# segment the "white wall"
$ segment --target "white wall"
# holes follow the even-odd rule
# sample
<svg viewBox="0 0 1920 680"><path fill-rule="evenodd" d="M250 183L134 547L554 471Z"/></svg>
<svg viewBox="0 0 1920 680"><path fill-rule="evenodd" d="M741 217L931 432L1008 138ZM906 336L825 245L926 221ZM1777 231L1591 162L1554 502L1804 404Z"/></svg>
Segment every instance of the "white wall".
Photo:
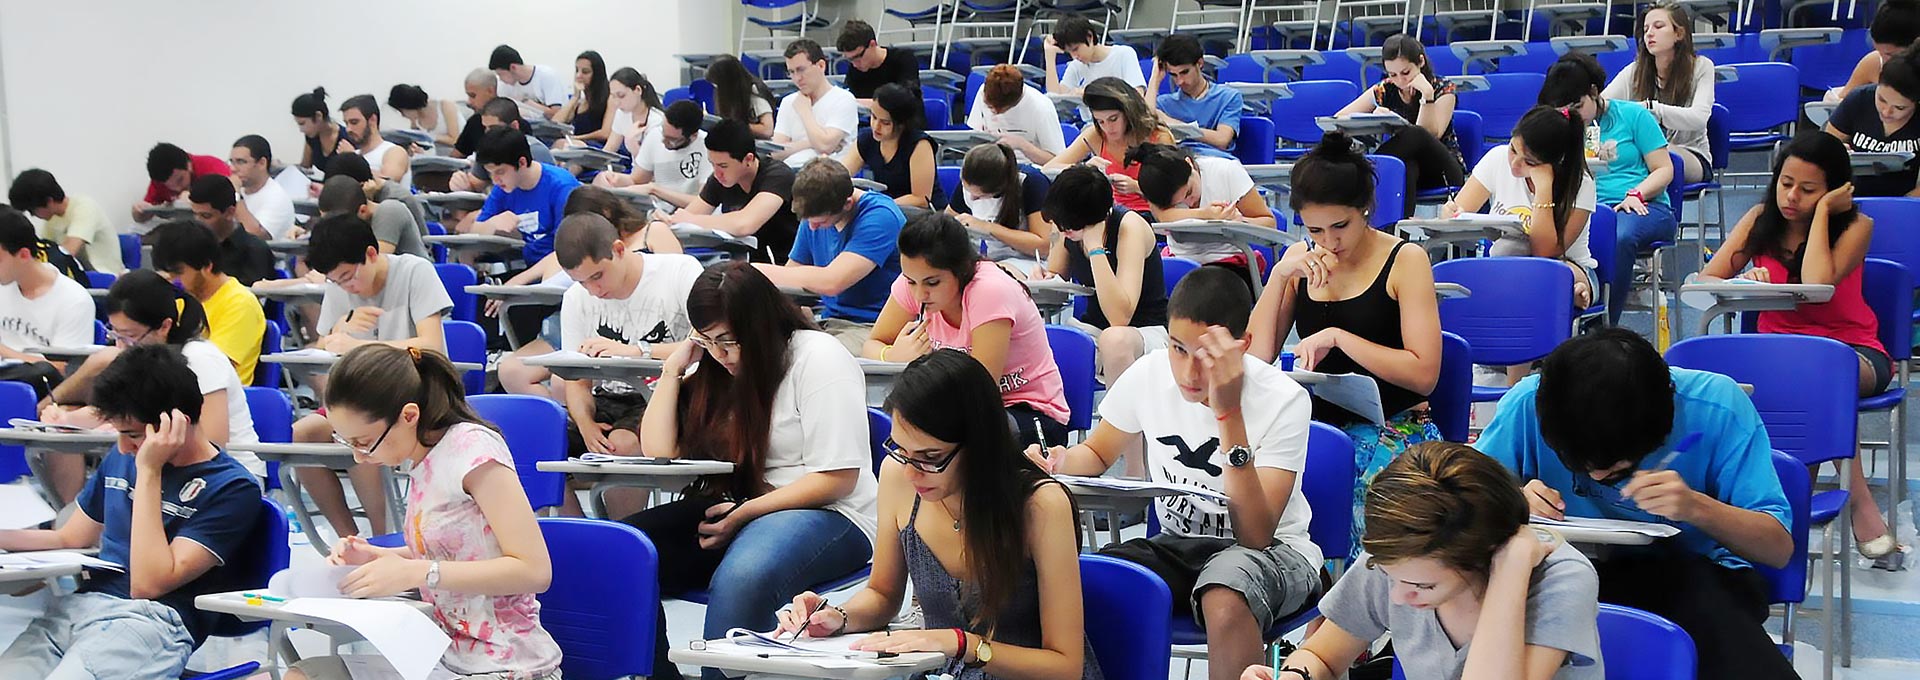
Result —
<svg viewBox="0 0 1920 680"><path fill-rule="evenodd" d="M302 142L288 111L292 98L321 84L335 110L346 97L367 92L383 102L392 84L421 84L432 96L462 99L461 81L469 70L484 66L494 45L514 45L528 61L570 71L574 56L584 49L598 49L611 69L633 65L664 89L679 84L679 65L672 54L730 48L735 22L725 0L322 0L194 0L186 3L145 0L93 0L81 2L0 2L0 72L10 139L0 139L0 158L10 151L11 167L0 168L0 185L25 168L42 167L54 172L69 191L91 195L121 214L145 187L144 154L156 141L170 141L194 153L226 158L233 140L248 133L265 134L278 157L297 162ZM404 126L406 120L390 110L382 119L386 127Z"/></svg>

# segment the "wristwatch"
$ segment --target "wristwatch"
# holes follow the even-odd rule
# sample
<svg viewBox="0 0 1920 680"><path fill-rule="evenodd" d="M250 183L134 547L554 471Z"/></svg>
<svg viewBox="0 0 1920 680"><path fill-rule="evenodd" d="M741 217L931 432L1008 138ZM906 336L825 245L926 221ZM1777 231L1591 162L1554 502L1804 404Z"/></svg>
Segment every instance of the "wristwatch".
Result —
<svg viewBox="0 0 1920 680"><path fill-rule="evenodd" d="M425 586L429 589L437 589L440 579L440 561L435 560L430 563L425 580Z"/></svg>
<svg viewBox="0 0 1920 680"><path fill-rule="evenodd" d="M1641 200L1644 204L1645 200L1643 193L1638 188L1632 189L1626 192L1625 196Z"/></svg>
<svg viewBox="0 0 1920 680"><path fill-rule="evenodd" d="M989 641L982 635L974 650L975 661L971 663L967 663L963 664L964 667L972 669L982 668L991 662L993 655L992 648Z"/></svg>
<svg viewBox="0 0 1920 680"><path fill-rule="evenodd" d="M1243 444L1233 446L1226 451L1228 464L1233 467L1238 468L1244 467L1251 462L1252 450L1247 446Z"/></svg>

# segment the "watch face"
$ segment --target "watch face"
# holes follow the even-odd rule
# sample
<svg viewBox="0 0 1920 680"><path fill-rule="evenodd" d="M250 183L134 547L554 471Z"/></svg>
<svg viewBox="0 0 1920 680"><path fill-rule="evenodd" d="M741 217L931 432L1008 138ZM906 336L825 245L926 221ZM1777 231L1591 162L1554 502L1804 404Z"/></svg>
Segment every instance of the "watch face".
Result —
<svg viewBox="0 0 1920 680"><path fill-rule="evenodd" d="M1251 455L1250 449L1245 446L1235 446L1228 451L1228 461L1231 466L1236 467L1243 467L1250 461Z"/></svg>

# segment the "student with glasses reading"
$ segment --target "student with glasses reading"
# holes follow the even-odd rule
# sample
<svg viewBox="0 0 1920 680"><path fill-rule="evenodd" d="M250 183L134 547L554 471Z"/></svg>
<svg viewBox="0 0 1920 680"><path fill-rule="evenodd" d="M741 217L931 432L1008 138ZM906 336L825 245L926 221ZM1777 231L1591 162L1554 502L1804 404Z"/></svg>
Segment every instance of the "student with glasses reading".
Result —
<svg viewBox="0 0 1920 680"><path fill-rule="evenodd" d="M897 379L885 407L894 420L881 475L879 538L875 544L874 570L866 586L839 606L828 606L823 596L806 591L779 612L779 634L801 630L814 637L867 633L854 649L889 652L941 652L950 658L947 672L959 678L1097 679L1103 677L1085 637L1077 552L1076 509L1069 492L1021 454L999 406L997 382L977 361L958 350L942 349L913 361ZM925 616L923 630L886 630L904 603L909 581Z"/></svg>
<svg viewBox="0 0 1920 680"><path fill-rule="evenodd" d="M821 331L759 271L743 261L709 267L697 277L685 299L693 342L681 343L668 355L640 426L641 447L650 457L724 460L736 465L731 476L704 478L677 500L628 516L623 521L646 532L660 554L660 595L665 598L703 587L710 592L702 638L720 638L731 628L772 629L776 609L813 585L855 572L873 556L875 483L871 470L863 372L837 339ZM666 618L658 609L655 678L678 680L680 672L667 658Z"/></svg>

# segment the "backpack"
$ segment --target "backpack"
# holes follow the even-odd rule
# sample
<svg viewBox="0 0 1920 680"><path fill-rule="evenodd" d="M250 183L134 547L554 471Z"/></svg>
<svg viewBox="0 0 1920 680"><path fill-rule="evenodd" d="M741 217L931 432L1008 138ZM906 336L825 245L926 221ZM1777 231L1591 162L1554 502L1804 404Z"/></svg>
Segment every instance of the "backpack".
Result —
<svg viewBox="0 0 1920 680"><path fill-rule="evenodd" d="M37 246L42 260L54 266L64 276L72 279L87 288L90 284L87 273L91 268L85 265L77 258L65 252L58 244L46 239L38 239Z"/></svg>

